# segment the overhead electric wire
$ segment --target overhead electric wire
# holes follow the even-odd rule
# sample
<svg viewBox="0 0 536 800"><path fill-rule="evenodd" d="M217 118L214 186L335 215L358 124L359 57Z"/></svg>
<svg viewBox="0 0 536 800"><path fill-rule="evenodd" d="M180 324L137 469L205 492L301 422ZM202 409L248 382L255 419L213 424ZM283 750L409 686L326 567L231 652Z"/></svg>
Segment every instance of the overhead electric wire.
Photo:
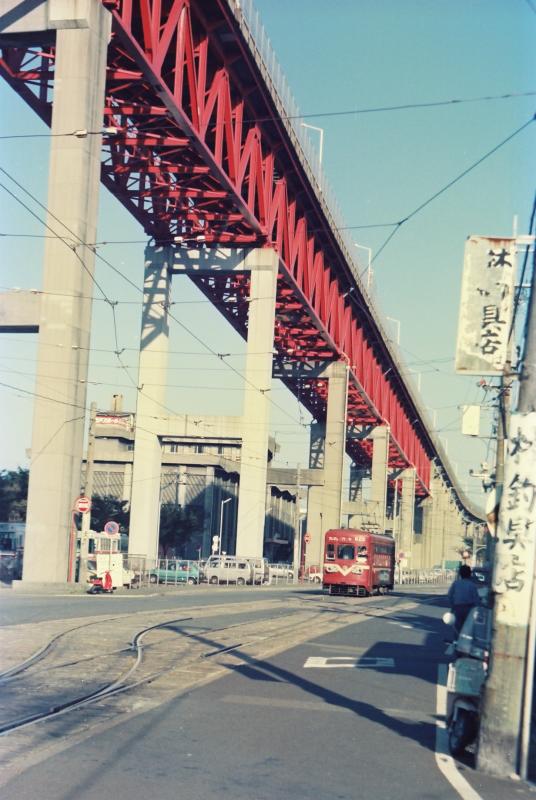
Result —
<svg viewBox="0 0 536 800"><path fill-rule="evenodd" d="M418 206L404 218L395 223L386 223L381 225L387 227L390 225L394 228L371 260L371 263L377 259L403 225L415 216L432 202L439 197L474 169L480 164L517 135L527 127L530 123L534 121L534 116L532 118L515 131L471 165L461 173L426 200ZM170 314L171 318L190 335L204 347L208 349L213 354L223 359L220 354L216 354L207 344L191 331L185 325ZM105 259L97 253L95 253L97 257L121 275L126 280L134 286L131 281ZM39 218L8 189L2 184L0 184L6 191L26 208L34 217ZM0 168L3 172L21 188L29 194L35 202L39 202L23 187L14 179L4 169ZM231 370L235 372L245 381L245 376L242 375L230 365L228 365ZM114 306L111 304L112 312L114 315L114 328L116 324ZM345 226L346 229L358 228L363 226ZM262 390L258 387L254 387L257 391L261 391L263 394L268 390ZM108 303L110 303L103 290L98 287L103 294ZM117 333L115 328L116 344L117 342ZM448 101L442 101L442 104L447 104ZM79 243L85 246L81 239ZM141 292L142 290L135 286L136 289ZM75 253L78 259L81 260L77 253ZM386 109L375 109L378 110L388 110ZM127 374L131 381L130 375ZM39 204L44 208L43 204ZM67 226L63 226L68 230ZM367 110L361 110L364 112Z"/></svg>
<svg viewBox="0 0 536 800"><path fill-rule="evenodd" d="M121 305L132 305L141 306L143 303L143 298L136 300L117 300L111 301L106 297L95 297L91 295L74 294L65 292L55 292L34 288L29 288L6 286L0 286L0 291L4 291L15 294L25 292L31 294L55 297L65 297L75 299L82 299L91 300L95 302L101 302L112 303L116 306ZM178 305L187 305L224 306L228 304L226 300L220 301L213 301L205 297L201 298L188 300L170 301L168 305L170 307ZM254 299L244 298L244 301L250 304L257 301L270 299L267 297L259 297Z"/></svg>
<svg viewBox="0 0 536 800"><path fill-rule="evenodd" d="M455 106L483 102L493 102L527 97L536 95L536 89L522 92L512 92L495 95L485 95L468 98L453 98L445 100L416 102L329 111L309 112L296 115L275 115L244 118L241 124L255 124L267 122L301 120L311 118L326 118L363 115L381 113ZM100 131L72 131L61 133L43 133L9 134L0 135L0 140L12 140L34 138L63 138L67 137L84 138L89 135L100 135L104 137L114 139L122 136L129 131L138 131L148 135L141 124L132 124L123 128L119 126L112 132L104 129Z"/></svg>
<svg viewBox="0 0 536 800"><path fill-rule="evenodd" d="M210 392L227 392L232 391L236 392L242 390L240 386L215 386L195 384L181 384L144 382L143 386L161 388L166 387L170 389L177 389L186 391L191 390L203 390L205 393ZM124 385L109 381L86 379L64 379L57 375L45 375L41 374L40 377L45 380L56 381L72 384L82 384L96 386L104 386L115 387L119 389L137 389L136 384ZM8 367L4 367L0 365L0 372L5 372L14 375L32 378L34 373L25 372ZM283 387L272 390L275 392L284 392ZM122 367L116 367L117 370Z"/></svg>
<svg viewBox="0 0 536 800"><path fill-rule="evenodd" d="M512 320L509 332L508 341L510 341L515 325L516 317L519 307L520 299L524 282L530 249L530 245L527 245L524 253L523 264L518 283L518 287L516 292L512 316ZM536 193L535 195L529 221L528 235L532 235L535 226L536 212Z"/></svg>
<svg viewBox="0 0 536 800"><path fill-rule="evenodd" d="M85 406L78 404L62 400L30 390L0 381L0 387L9 389L17 393L21 393L25 395L40 399L72 408L79 409L88 412L91 410L89 406ZM167 417L160 417L145 415L145 418L156 419L167 419ZM138 426L142 431L148 433L154 433L154 431Z"/></svg>
<svg viewBox="0 0 536 800"><path fill-rule="evenodd" d="M536 115L533 115L530 119L478 159L467 168L428 198L402 219L395 224L396 226L383 243L371 259L372 264L387 246L394 236L400 229L402 225L409 221L430 204L496 152L524 130L536 119Z"/></svg>
<svg viewBox="0 0 536 800"><path fill-rule="evenodd" d="M219 358L237 375L254 390L259 392L264 396L271 391L271 387L261 388L256 386L233 366L225 361L223 356L215 351L201 338L168 311L168 316L196 341L213 355ZM8 173L4 168L0 166L0 171L10 179L36 203L59 223L63 227L79 240L80 246L87 246L74 231L59 219L27 189ZM112 269L143 295L143 289L137 286L126 276L98 253L94 251L95 256ZM0 183L2 187L35 217L39 219L31 209L2 184ZM269 395L267 400L289 418L295 419L290 413L273 401ZM177 413L173 410L168 408L159 402L153 401L173 414ZM112 302L106 298L106 294L99 288L113 310ZM91 278L91 272L83 265ZM46 225L49 230L54 233L53 229ZM295 420L297 424L301 424L299 420ZM142 391L138 386L138 391Z"/></svg>
<svg viewBox="0 0 536 800"><path fill-rule="evenodd" d="M411 219L427 206L444 193L527 127L536 119L534 114L529 120L503 140L427 199L400 220L380 223L338 226L335 230L355 230L388 227L394 228L380 248L372 258L371 263L375 260L397 232L401 226ZM143 244L146 240L103 241L90 244L79 241L82 245L93 248L103 245L118 244ZM124 275L95 251L96 256L100 258L132 285L139 289ZM0 166L0 170L5 174L24 191L28 191L19 183ZM0 233L0 236L27 236L24 234ZM311 233L324 231L324 228L311 229ZM46 209L37 199L27 192L33 200ZM530 92L526 94L536 94L536 92ZM61 237L53 232L59 238L68 238Z"/></svg>
<svg viewBox="0 0 536 800"><path fill-rule="evenodd" d="M536 91L531 90L517 93L508 93L500 95L493 95L481 96L470 98L456 98L445 100L377 106L345 110L326 112L309 113L285 117L281 119L301 119L321 117L335 117L388 112L410 110L459 105L480 102L495 101L509 99L514 99L536 95ZM254 120L250 120L259 122L270 121L271 117Z"/></svg>

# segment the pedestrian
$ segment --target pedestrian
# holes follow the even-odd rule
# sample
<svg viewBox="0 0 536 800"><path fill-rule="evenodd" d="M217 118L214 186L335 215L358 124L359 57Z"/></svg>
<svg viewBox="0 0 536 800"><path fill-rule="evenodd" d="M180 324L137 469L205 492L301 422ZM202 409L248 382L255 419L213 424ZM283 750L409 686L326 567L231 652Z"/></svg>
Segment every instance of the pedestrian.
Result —
<svg viewBox="0 0 536 800"><path fill-rule="evenodd" d="M476 606L480 605L480 599L476 585L471 581L471 569L467 564L462 564L459 569L459 577L452 584L448 592L448 598L451 609L455 617L455 622L454 627L458 635L471 609Z"/></svg>

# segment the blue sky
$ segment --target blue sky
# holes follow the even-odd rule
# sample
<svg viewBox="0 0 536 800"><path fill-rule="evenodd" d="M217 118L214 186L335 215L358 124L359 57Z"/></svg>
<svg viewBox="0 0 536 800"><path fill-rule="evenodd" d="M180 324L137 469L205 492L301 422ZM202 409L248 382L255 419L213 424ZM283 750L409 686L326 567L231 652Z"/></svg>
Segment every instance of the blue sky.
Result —
<svg viewBox="0 0 536 800"><path fill-rule="evenodd" d="M536 91L533 49L536 15L528 0L333 0L328 4L319 0L258 0L256 6L302 113L307 114L306 122L324 129L323 165L348 225L366 225L400 220L532 117L536 97L469 103L437 108L335 116L321 115L355 109ZM515 214L519 216L519 232L525 232L534 190L534 131L532 125L403 226L373 264L375 293L383 312L397 322L387 322L394 340L400 327L401 352L410 367L420 374L422 402L430 409L464 489L478 502L480 483L468 477L468 470L493 455L488 445L490 414L484 416L481 441L460 436L460 406L485 400L476 378L455 376L453 366L464 243L468 234L510 235ZM176 324L172 325L169 405L179 413L240 413L242 381ZM173 282L174 315L216 352L232 352L231 363L241 369L244 344L184 278ZM127 407L134 408L134 392L111 350L115 348L110 310L101 300L94 303L93 353L88 398L105 407L115 390L124 391ZM46 205L48 140L0 140L0 165ZM31 442L31 396L0 387L0 402L6 425L0 469L29 464L25 453ZM2 262L1 287L39 287L42 240L4 236L0 238ZM307 420L292 397L274 383L273 428L281 445L280 462L305 464L307 435L297 423ZM138 294L101 262L95 274L111 298L121 300L117 310L120 345L129 349L137 346L140 314ZM4 336L0 342L0 381L31 391L35 364L34 337ZM142 230L103 188L98 240L143 240ZM5 84L0 84L1 135L47 132L45 128ZM42 234L42 226L0 188L1 232ZM103 245L99 250L105 258L142 285L143 244ZM354 241L377 252L391 229L354 230ZM135 381L135 352L126 350L123 359ZM38 213L38 207L25 196L25 201ZM0 181L14 189L4 174Z"/></svg>

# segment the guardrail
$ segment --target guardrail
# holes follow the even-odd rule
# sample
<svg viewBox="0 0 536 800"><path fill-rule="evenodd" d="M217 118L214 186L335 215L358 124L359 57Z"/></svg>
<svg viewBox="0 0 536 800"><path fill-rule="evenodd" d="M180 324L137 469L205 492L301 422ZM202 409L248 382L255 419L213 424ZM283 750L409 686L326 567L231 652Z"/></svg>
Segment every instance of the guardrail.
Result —
<svg viewBox="0 0 536 800"><path fill-rule="evenodd" d="M208 584L204 571L205 561L181 559L151 559L123 554L123 586L133 589L154 587L158 586L189 587ZM446 585L453 581L456 573L452 570L413 570L401 569L397 567L395 571L395 585L421 585L425 584ZM291 563L274 563L269 565L268 579L263 582L270 585L294 585L294 570ZM299 570L298 581L299 585L322 585L322 570L320 565L313 564ZM231 570L232 576L227 578L220 576L216 584L212 579L209 584L221 586L256 585L250 581L245 582L238 580L236 571Z"/></svg>
<svg viewBox="0 0 536 800"><path fill-rule="evenodd" d="M395 584L450 584L456 576L455 571L451 570L401 570L397 569L395 572Z"/></svg>

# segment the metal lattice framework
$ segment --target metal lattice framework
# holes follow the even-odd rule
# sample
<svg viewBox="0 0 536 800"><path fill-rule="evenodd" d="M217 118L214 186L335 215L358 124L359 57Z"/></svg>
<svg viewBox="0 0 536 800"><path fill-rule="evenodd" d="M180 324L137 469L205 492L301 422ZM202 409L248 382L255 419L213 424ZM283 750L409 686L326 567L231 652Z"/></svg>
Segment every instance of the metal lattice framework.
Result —
<svg viewBox="0 0 536 800"><path fill-rule="evenodd" d="M274 247L283 265L278 280L274 346L282 362L305 366L296 378L290 371L284 381L317 420L326 415L327 381L306 374L306 364L343 359L349 365L348 428L354 431L384 423L390 425L390 468L416 467L418 494L427 494L434 446L365 296L354 276L317 193L304 167L264 77L227 0L102 0L113 16L113 31L109 49L103 126L118 131L103 137L102 181L157 242L183 242L200 246ZM51 119L55 49L51 31L29 41L2 37L0 68L1 74L49 125ZM247 336L247 275L192 278L243 336ZM358 435L348 438L347 451L358 464L370 464L372 442Z"/></svg>

